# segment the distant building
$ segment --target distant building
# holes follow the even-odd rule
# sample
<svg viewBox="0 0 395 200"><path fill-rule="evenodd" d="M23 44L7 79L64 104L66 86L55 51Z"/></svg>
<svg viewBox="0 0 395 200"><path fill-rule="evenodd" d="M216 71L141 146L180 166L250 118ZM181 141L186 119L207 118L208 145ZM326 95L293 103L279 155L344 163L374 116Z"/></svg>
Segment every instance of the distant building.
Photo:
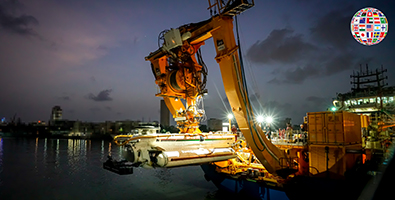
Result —
<svg viewBox="0 0 395 200"><path fill-rule="evenodd" d="M62 120L62 110L60 106L54 106L52 109L51 117L50 120L53 121L57 121Z"/></svg>
<svg viewBox="0 0 395 200"><path fill-rule="evenodd" d="M45 125L45 122L40 121L31 123L31 126L36 126L40 125L47 126L47 129L50 135L66 136L77 137L85 137L89 138L96 137L102 137L106 136L124 134L128 134L137 128L150 126L155 127L159 127L159 122L155 121L146 122L127 120L117 121L93 122L85 122L77 120L70 120L62 118L62 110L60 106L54 106L52 109L51 116L48 125ZM170 115L167 109L168 113L168 120Z"/></svg>
<svg viewBox="0 0 395 200"><path fill-rule="evenodd" d="M160 103L160 124L166 127L170 126L170 112L164 100L161 100Z"/></svg>
<svg viewBox="0 0 395 200"><path fill-rule="evenodd" d="M208 130L209 129L211 131L222 131L222 125L223 121L221 119L211 118L207 121Z"/></svg>

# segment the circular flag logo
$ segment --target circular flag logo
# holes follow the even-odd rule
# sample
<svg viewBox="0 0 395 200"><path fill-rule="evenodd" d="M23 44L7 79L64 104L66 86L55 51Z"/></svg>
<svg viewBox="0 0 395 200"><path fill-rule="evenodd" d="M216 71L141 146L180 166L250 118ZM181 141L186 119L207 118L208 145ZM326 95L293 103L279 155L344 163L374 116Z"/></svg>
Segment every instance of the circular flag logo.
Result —
<svg viewBox="0 0 395 200"><path fill-rule="evenodd" d="M369 7L360 10L356 12L352 19L351 24L351 32L354 38L360 43L368 46L377 44L382 41L385 37L388 31L388 23L387 19L383 13L379 10L375 8Z"/></svg>

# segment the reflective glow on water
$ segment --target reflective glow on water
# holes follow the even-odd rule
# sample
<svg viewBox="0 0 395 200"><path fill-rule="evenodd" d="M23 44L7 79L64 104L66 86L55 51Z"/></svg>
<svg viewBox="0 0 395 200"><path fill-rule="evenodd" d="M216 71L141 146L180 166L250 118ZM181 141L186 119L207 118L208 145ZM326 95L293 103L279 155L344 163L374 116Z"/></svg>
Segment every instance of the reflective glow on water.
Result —
<svg viewBox="0 0 395 200"><path fill-rule="evenodd" d="M22 138L0 138L0 193L1 199L186 199L190 200L218 199L212 195L217 189L214 184L205 180L203 172L199 166L167 169L156 169L152 170L137 168L132 175L121 176L102 169L102 164L110 153L114 159L120 159L122 148L108 141L64 139L50 139L36 138L32 139Z"/></svg>
<svg viewBox="0 0 395 200"><path fill-rule="evenodd" d="M56 142L56 152L55 163L55 167L58 168L60 163L59 160L59 139L57 139Z"/></svg>

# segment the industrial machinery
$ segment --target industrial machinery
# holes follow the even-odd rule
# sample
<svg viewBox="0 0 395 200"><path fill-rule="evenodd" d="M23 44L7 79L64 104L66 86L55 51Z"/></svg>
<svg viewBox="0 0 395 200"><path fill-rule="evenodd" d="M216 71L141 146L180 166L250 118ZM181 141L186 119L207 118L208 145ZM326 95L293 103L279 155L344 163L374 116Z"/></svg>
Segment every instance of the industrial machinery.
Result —
<svg viewBox="0 0 395 200"><path fill-rule="evenodd" d="M248 97L247 87L244 75L244 70L239 59L239 47L236 43L233 30L233 17L254 6L254 1L243 0L239 1L232 0L227 2L217 1L213 4L209 0L210 8L218 9L218 13L207 20L197 23L192 23L161 32L159 38L161 43L159 49L149 54L145 59L151 62L151 68L160 91L156 96L162 97L177 123L180 132L185 139L191 135L202 137L204 142L214 136L202 133L199 129L199 123L204 114L204 110L198 108L203 94L208 92L205 88L207 76L207 68L201 58L200 48L208 39L213 38L217 54L215 58L220 67L225 90L235 118L242 133L250 148L250 153L256 157L256 161L272 174L289 166L288 161L284 152L268 141L264 133L256 123L255 116ZM165 143L157 143L161 137L169 137L156 134L156 136L141 136L137 137L129 136L116 136L114 141L118 144L128 145L129 152L127 156L132 162L146 163L140 166L149 166L158 165L163 155L167 161L171 161L168 153L162 154L157 151L168 152L169 147L165 148ZM201 143L196 148L208 149L208 154L201 154L199 158L211 155L218 146L229 149L235 158L237 154L232 148L234 141L228 142L226 147L213 142L209 145ZM194 151L197 149L189 149L191 145L181 145L189 151ZM217 142L230 136L222 135L222 139L216 140ZM228 160L227 156L215 161ZM185 106L181 100L185 100Z"/></svg>
<svg viewBox="0 0 395 200"><path fill-rule="evenodd" d="M197 109L197 103L203 94L207 92L205 88L207 72L206 67L200 56L200 47L204 45L205 41L211 38L214 42L217 55L215 58L220 67L225 90L235 118L240 129L255 155L258 159L270 173L274 173L278 170L282 169L282 165L286 165L287 160L283 152L267 140L265 135L261 129L257 126L254 114L248 98L247 86L245 80L243 67L241 64L238 50L239 46L236 43L233 30L233 17L254 6L254 1L241 0L243 1L229 1L226 3L217 2L213 4L209 1L211 8L215 7L219 10L218 14L205 21L184 25L177 28L166 31L159 37L164 39L163 45L157 50L149 54L145 59L151 62L152 70L154 74L156 83L160 87L160 92L155 96L160 96L164 98L165 102L177 123L181 133L199 134L198 124L200 117L205 113ZM178 100L182 98L187 102L185 106Z"/></svg>
<svg viewBox="0 0 395 200"><path fill-rule="evenodd" d="M161 32L159 36L159 48L144 59L151 62L151 68L160 91L156 96L162 97L177 123L180 132L170 134L118 135L113 139L116 144L124 147L124 158L131 163L133 167L143 167L147 168L162 167L177 167L198 164L206 164L202 167L207 176L212 168L218 174L223 174L228 178L235 181L236 192L241 192L239 181L250 180L263 183L264 187L271 187L281 191L295 177L300 176L319 175L325 172L335 173L337 177L344 177L345 171L350 170L361 156L361 121L358 115L345 112L330 112L308 113L307 118L308 131L313 133L306 142L297 143L270 141L257 123L249 98L243 66L238 51L241 47L236 44L233 23L234 17L254 6L254 0L241 0L217 1L213 3L209 0L209 8L218 11L209 19L201 22L188 24L172 29ZM199 124L205 114L203 109L198 106L207 92L206 83L208 71L201 57L201 52L200 48L208 39L212 39L215 45L216 53L215 59L219 65L226 94L230 104L232 112L243 135L241 139L230 133L202 133L199 129ZM211 180L218 186L222 184L224 176L216 179L211 176ZM111 162L105 167L118 166L118 163ZM117 168L111 171L119 171Z"/></svg>

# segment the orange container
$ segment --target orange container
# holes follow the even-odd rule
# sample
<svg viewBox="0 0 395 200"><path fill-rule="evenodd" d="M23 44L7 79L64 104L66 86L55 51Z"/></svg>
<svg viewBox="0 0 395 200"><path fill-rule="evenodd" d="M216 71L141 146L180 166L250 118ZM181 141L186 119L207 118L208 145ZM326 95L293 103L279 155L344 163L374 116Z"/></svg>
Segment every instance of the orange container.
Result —
<svg viewBox="0 0 395 200"><path fill-rule="evenodd" d="M367 128L369 124L369 116L365 115L360 115L361 119L361 127L363 128Z"/></svg>
<svg viewBox="0 0 395 200"><path fill-rule="evenodd" d="M308 121L308 139L311 144L324 144L345 145L361 143L361 133L362 135L361 126L361 117L360 115L344 111L333 112L328 111L324 112L313 112L307 113Z"/></svg>

